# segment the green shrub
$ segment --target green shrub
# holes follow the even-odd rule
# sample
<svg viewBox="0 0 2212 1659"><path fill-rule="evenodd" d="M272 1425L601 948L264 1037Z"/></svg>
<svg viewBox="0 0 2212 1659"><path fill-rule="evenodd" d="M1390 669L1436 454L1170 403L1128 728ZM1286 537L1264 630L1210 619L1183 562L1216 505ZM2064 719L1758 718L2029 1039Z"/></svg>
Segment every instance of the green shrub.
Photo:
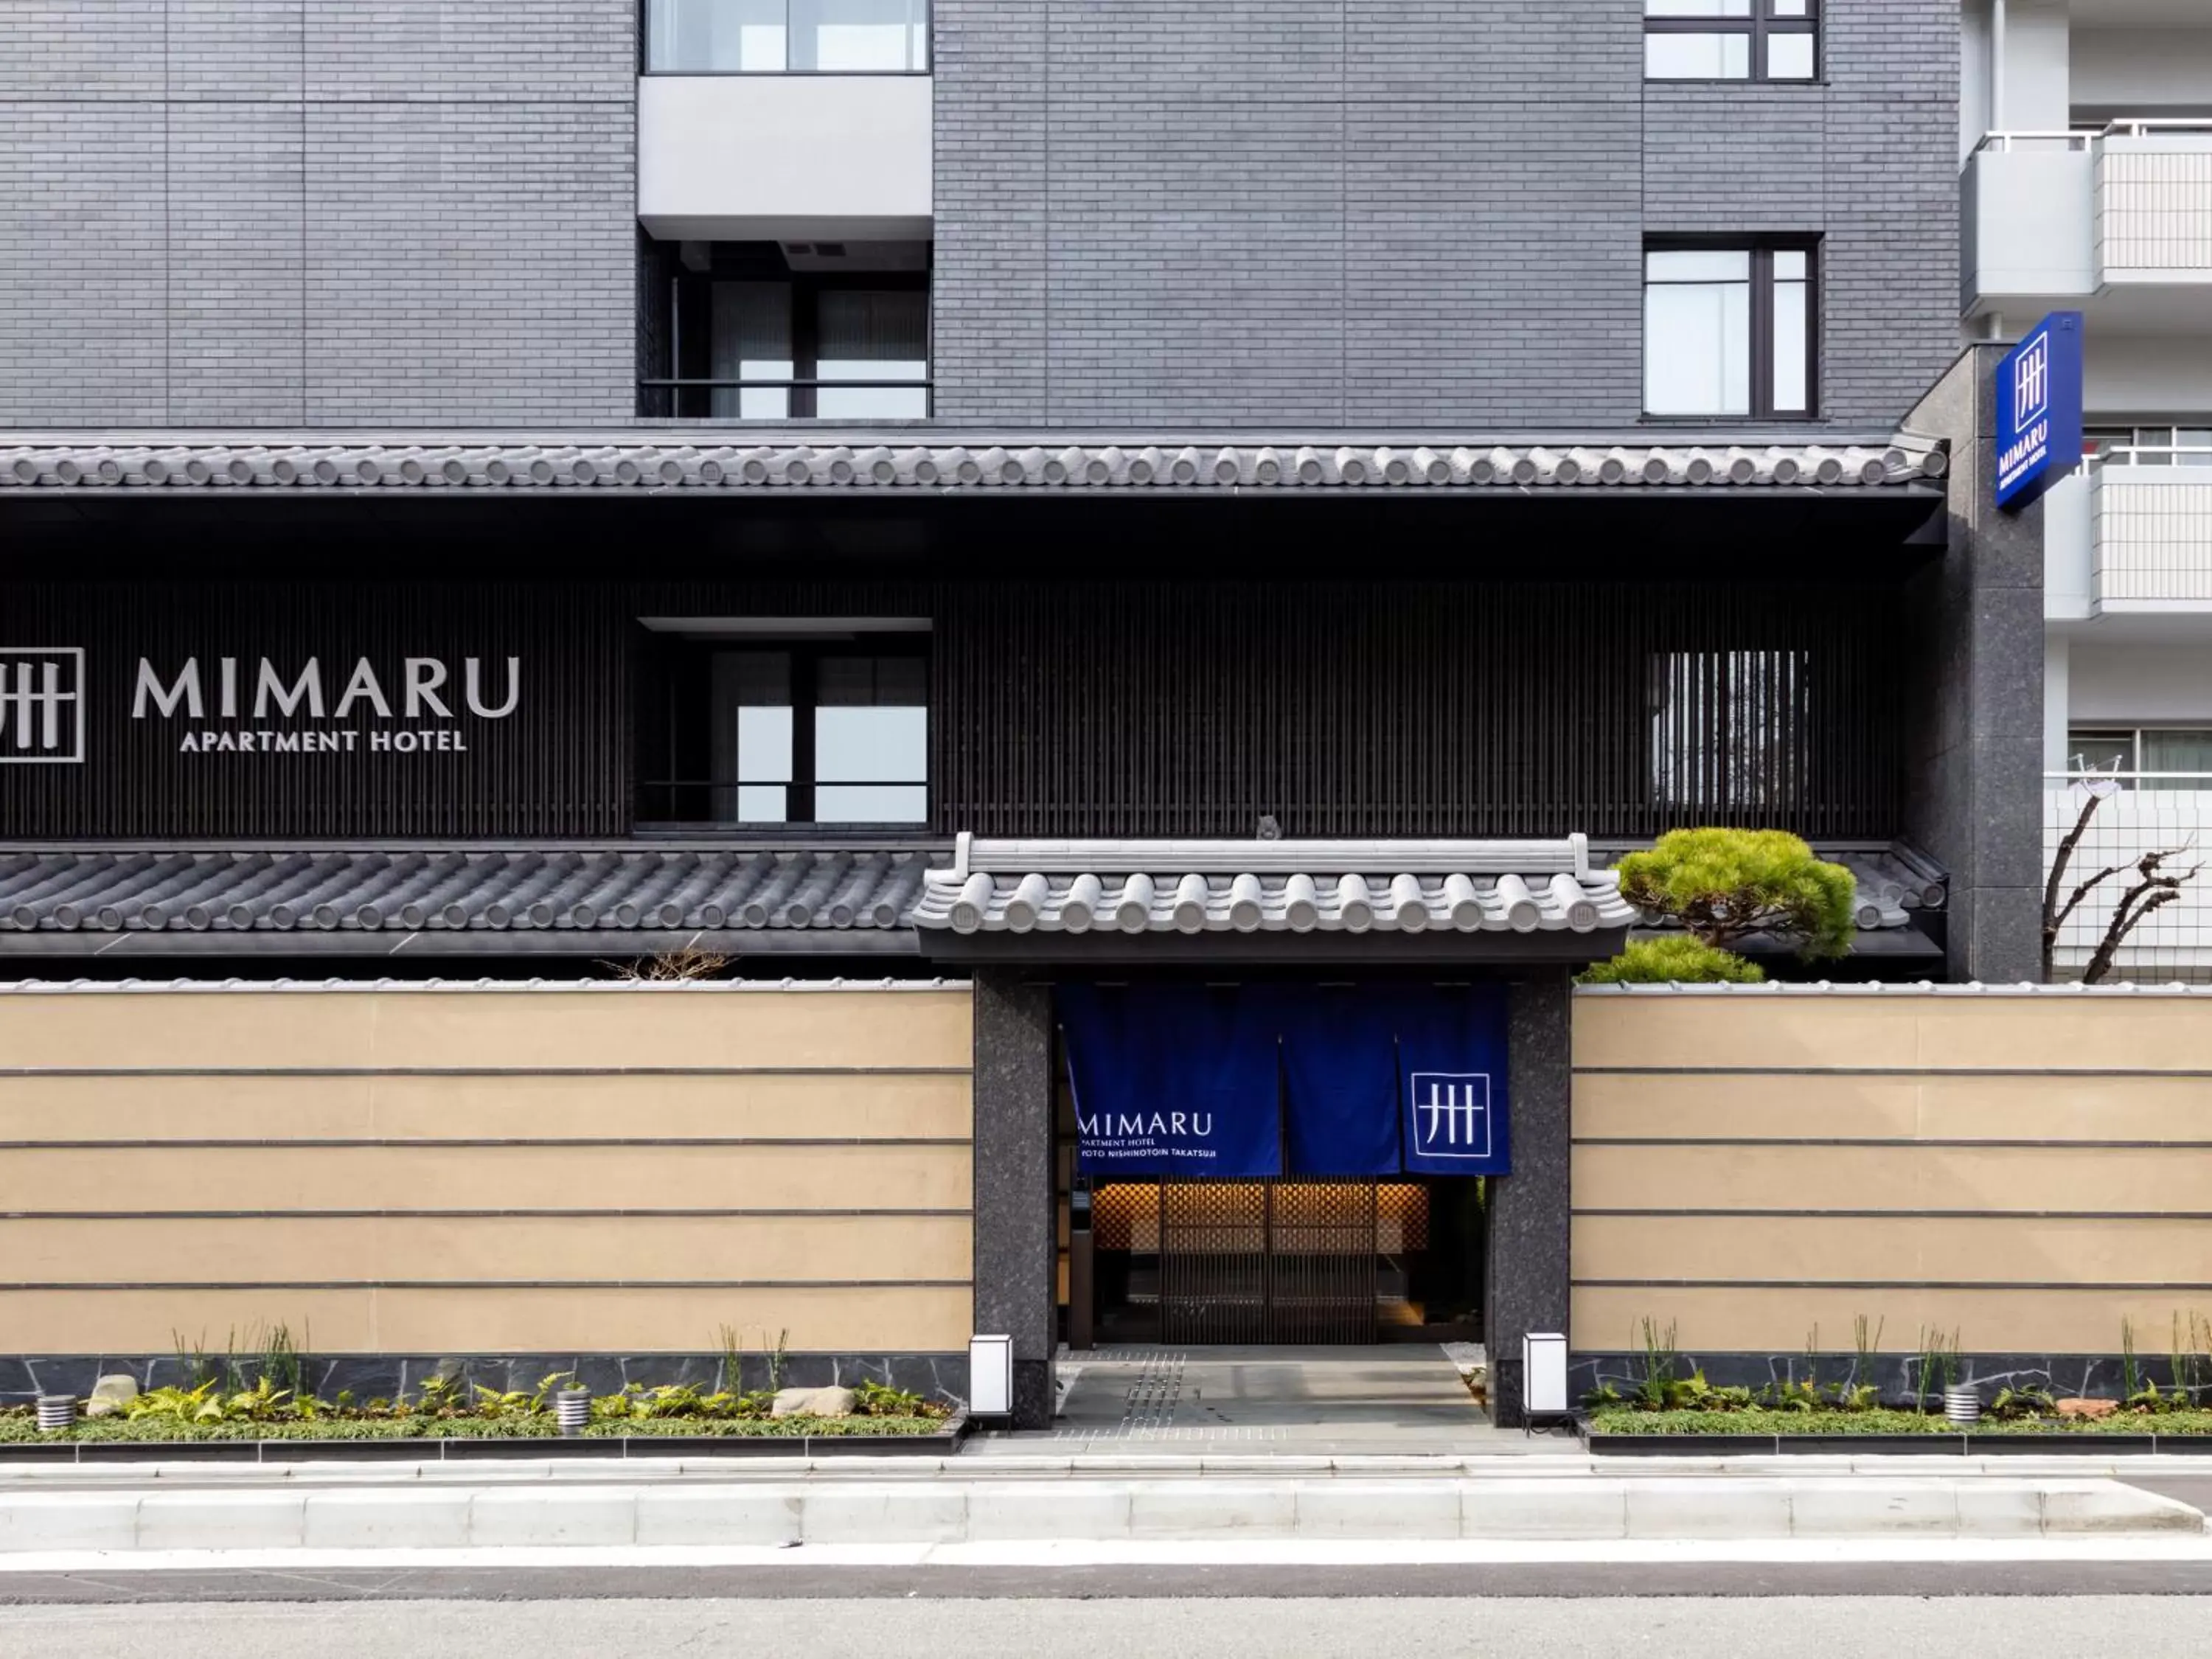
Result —
<svg viewBox="0 0 2212 1659"><path fill-rule="evenodd" d="M1595 964L1578 977L1581 983L1762 983L1766 977L1762 969L1745 958L1684 933L1633 941L1616 957Z"/></svg>
<svg viewBox="0 0 2212 1659"><path fill-rule="evenodd" d="M1668 832L1650 851L1626 855L1617 866L1622 896L1642 910L1675 923L1703 943L1724 950L1750 935L1762 933L1792 945L1802 957L1813 959L1839 957L1847 950L1853 933L1854 878L1844 866L1820 860L1802 838L1783 831L1698 829Z"/></svg>

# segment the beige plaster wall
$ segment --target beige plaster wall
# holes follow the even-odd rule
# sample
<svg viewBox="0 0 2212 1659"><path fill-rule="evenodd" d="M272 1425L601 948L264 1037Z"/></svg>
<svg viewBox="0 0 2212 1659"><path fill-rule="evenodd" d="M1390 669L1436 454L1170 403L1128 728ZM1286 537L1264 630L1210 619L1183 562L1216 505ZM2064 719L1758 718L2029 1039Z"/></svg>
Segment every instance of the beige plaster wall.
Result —
<svg viewBox="0 0 2212 1659"><path fill-rule="evenodd" d="M951 1352L964 1348L972 1326L972 1014L965 988L477 989L388 986L316 990L8 989L0 1000L0 1351L24 1353L162 1353L181 1340L216 1349L280 1321L319 1353L703 1352L729 1325L757 1347L782 1336L793 1352Z"/></svg>
<svg viewBox="0 0 2212 1659"><path fill-rule="evenodd" d="M1574 1010L1572 1346L1586 1352L1634 1349L1644 1318L1675 1325L1681 1350L1786 1352L1850 1348L1857 1315L1880 1325L1885 1351L1912 1352L1927 1327L1984 1354L2117 1352L2124 1318L2146 1351L2163 1352L2174 1315L2212 1314L2212 997L2095 994L2060 988L2039 994L1580 993Z"/></svg>

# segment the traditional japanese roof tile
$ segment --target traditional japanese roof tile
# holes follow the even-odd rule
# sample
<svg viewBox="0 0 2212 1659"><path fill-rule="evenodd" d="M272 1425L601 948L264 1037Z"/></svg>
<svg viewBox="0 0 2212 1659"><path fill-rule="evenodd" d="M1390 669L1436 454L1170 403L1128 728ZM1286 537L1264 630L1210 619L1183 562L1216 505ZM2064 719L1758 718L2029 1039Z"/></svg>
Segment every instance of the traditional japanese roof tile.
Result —
<svg viewBox="0 0 2212 1659"><path fill-rule="evenodd" d="M404 491L562 491L647 495L681 491L764 491L865 494L951 490L980 492L1614 489L1685 488L1865 489L1923 483L1944 475L1948 459L1941 444L1913 434L1807 442L1717 439L1708 442L1502 441L1445 437L1412 442L1224 439L1069 438L1057 434L956 434L942 431L754 433L726 428L632 430L617 434L113 434L70 436L0 434L0 490Z"/></svg>
<svg viewBox="0 0 2212 1659"><path fill-rule="evenodd" d="M920 890L928 853L622 848L489 849L422 848L132 851L61 848L0 853L0 945L9 933L561 933L610 935L651 932L899 928Z"/></svg>
<svg viewBox="0 0 2212 1659"><path fill-rule="evenodd" d="M1635 918L1609 872L1591 870L1583 837L1541 842L1280 841L987 841L962 836L952 865L928 872L911 919L919 928L975 933L1137 933L1595 932L1627 927Z"/></svg>

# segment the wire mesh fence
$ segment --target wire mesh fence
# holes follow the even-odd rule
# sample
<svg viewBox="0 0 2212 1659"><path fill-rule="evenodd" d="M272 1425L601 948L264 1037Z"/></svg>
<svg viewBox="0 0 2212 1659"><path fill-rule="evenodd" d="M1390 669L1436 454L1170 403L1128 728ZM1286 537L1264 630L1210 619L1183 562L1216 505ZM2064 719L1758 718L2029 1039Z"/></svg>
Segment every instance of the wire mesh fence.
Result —
<svg viewBox="0 0 2212 1659"><path fill-rule="evenodd" d="M2078 979L2087 970L2125 896L2142 883L2142 862L2148 854L2165 854L2156 873L2185 878L2202 861L2206 825L2212 825L2212 772L2116 771L2045 775L2044 837L2045 868L2047 876L2064 838L2082 826L2056 896L2062 908L2082 884L2108 871L2079 901L2059 931L2051 972L2056 979ZM2150 909L2116 949L2108 982L2212 981L2212 868L2182 881L2175 897ZM2085 825L2081 814L2094 803Z"/></svg>

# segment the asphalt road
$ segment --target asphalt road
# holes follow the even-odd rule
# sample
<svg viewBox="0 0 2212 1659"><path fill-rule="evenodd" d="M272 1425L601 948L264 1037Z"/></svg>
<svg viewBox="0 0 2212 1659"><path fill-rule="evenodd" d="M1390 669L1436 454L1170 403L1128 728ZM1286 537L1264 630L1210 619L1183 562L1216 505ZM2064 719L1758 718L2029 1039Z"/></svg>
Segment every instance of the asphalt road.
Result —
<svg viewBox="0 0 2212 1659"><path fill-rule="evenodd" d="M773 1651L780 1659L848 1658L855 1651L1029 1659L1042 1652L1200 1653L1215 1659L1387 1653L1395 1659L1452 1655L1537 1659L1607 1652L1692 1652L1709 1656L1938 1651L1949 1659L2014 1659L2030 1651L2203 1653L2212 1644L2212 1603L2190 1597L1927 1598L1896 1595L1818 1598L1548 1599L997 1599L435 1601L26 1607L0 1610L0 1650L13 1659L174 1659L179 1653L221 1652L228 1659L388 1659L391 1655L464 1653L476 1659L568 1655L653 1656Z"/></svg>

